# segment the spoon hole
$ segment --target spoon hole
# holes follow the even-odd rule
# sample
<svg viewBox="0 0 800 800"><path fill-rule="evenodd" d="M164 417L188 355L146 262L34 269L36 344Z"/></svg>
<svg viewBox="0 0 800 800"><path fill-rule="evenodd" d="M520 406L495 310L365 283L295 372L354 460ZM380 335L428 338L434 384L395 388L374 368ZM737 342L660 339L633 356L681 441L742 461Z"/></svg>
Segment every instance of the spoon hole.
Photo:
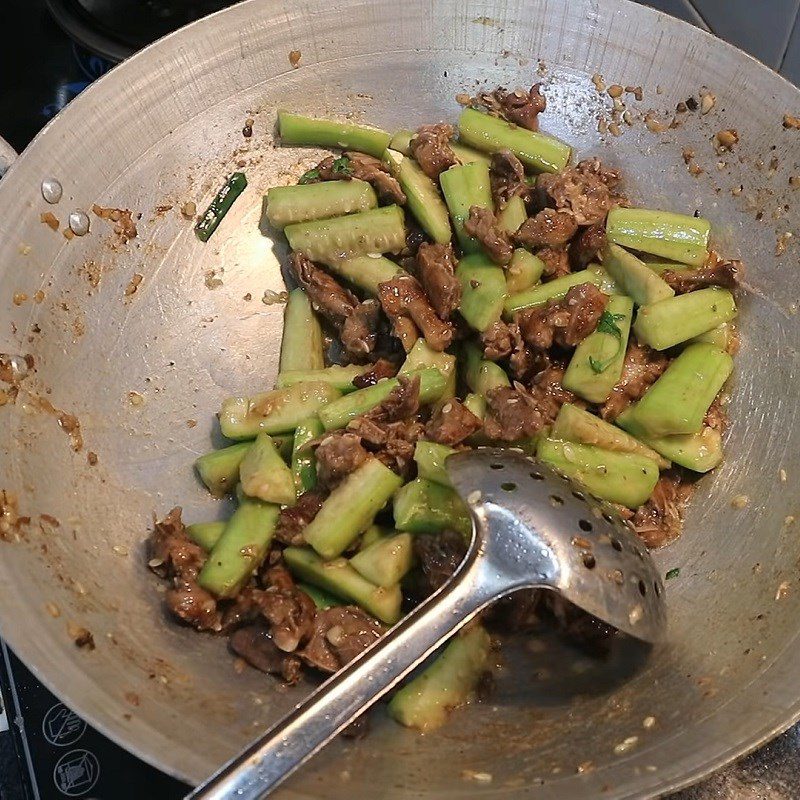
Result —
<svg viewBox="0 0 800 800"><path fill-rule="evenodd" d="M573 489L572 494L576 499L583 501L587 500L586 499L585 495L578 491L574 490Z"/></svg>
<svg viewBox="0 0 800 800"><path fill-rule="evenodd" d="M607 513L603 513L603 518L607 523L612 524L614 523L614 520L612 516L606 512Z"/></svg>
<svg viewBox="0 0 800 800"><path fill-rule="evenodd" d="M504 465L500 463L494 463L490 464L490 469L495 470L500 470L504 469Z"/></svg>
<svg viewBox="0 0 800 800"><path fill-rule="evenodd" d="M536 481L540 481L544 480L544 476L540 473L535 471L530 473L529 472L530 477Z"/></svg>
<svg viewBox="0 0 800 800"><path fill-rule="evenodd" d="M588 569L593 569L596 565L596 559L592 554L587 552L582 554L582 561L584 566Z"/></svg>
<svg viewBox="0 0 800 800"><path fill-rule="evenodd" d="M643 597L646 596L647 590L647 588L643 580L639 580L638 584L638 588L640 593Z"/></svg>
<svg viewBox="0 0 800 800"><path fill-rule="evenodd" d="M517 485L512 482L507 482L502 484L501 483L501 488L505 491L509 492L513 491L517 489Z"/></svg>
<svg viewBox="0 0 800 800"><path fill-rule="evenodd" d="M653 586L654 586L654 590L657 596L660 597L661 595L661 590L657 582L654 581Z"/></svg>
<svg viewBox="0 0 800 800"><path fill-rule="evenodd" d="M611 538L610 540L611 542L612 548L618 552L622 552L622 545L619 540L615 538Z"/></svg>
<svg viewBox="0 0 800 800"><path fill-rule="evenodd" d="M593 529L591 522L585 519L580 519L578 524L579 524L580 529L586 532L591 532Z"/></svg>
<svg viewBox="0 0 800 800"><path fill-rule="evenodd" d="M559 495L551 494L549 499L553 507L559 507L564 505L564 501Z"/></svg>

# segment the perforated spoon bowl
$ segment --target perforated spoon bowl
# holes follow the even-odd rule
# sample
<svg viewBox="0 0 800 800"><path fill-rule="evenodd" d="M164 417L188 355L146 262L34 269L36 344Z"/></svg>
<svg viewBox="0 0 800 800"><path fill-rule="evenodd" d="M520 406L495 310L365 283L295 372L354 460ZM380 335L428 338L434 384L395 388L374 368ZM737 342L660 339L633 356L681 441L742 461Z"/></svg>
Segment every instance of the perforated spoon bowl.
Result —
<svg viewBox="0 0 800 800"><path fill-rule="evenodd" d="M188 797L209 800L253 800L265 796L491 602L522 588L546 588L623 632L649 643L657 641L665 631L666 619L663 585L650 555L632 531L617 523L564 477L519 452L492 448L460 453L449 458L446 465L452 484L469 506L473 520L473 535L469 553L451 580L390 630L385 636L323 684L300 705Z"/></svg>

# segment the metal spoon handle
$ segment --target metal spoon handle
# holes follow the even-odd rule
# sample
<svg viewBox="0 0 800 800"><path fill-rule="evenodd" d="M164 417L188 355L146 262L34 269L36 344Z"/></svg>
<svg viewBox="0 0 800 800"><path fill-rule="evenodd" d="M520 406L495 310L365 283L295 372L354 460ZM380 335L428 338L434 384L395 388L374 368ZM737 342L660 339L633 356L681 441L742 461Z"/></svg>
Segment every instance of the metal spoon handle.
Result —
<svg viewBox="0 0 800 800"><path fill-rule="evenodd" d="M473 546L471 555L452 581L425 601L356 659L329 679L283 719L202 785L189 794L186 800L257 800L270 792L349 724L361 712L367 709L491 601L497 593L497 587L485 572L482 561Z"/></svg>

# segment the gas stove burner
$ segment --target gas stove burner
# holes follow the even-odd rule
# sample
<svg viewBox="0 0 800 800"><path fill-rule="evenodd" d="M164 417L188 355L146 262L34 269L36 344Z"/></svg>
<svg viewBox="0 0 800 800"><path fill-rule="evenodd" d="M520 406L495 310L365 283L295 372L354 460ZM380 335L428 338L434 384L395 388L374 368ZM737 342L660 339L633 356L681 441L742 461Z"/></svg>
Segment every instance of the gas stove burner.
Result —
<svg viewBox="0 0 800 800"><path fill-rule="evenodd" d="M121 61L153 41L190 22L238 2L238 0L45 0L52 15L59 25L77 42L98 55L115 62Z"/></svg>

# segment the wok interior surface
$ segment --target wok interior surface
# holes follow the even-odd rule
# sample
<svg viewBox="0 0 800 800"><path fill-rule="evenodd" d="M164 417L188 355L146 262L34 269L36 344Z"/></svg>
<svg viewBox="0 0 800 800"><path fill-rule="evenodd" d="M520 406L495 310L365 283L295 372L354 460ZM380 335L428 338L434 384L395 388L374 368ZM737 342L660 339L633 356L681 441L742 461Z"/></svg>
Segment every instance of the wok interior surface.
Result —
<svg viewBox="0 0 800 800"><path fill-rule="evenodd" d="M251 669L237 675L222 639L199 635L166 620L141 545L153 517L181 502L186 521L223 517L226 509L208 497L192 475L191 460L219 441L212 416L224 396L270 388L275 378L283 307L260 302L265 289L282 290L281 248L258 231L262 193L314 163L319 152L272 148L276 108L360 118L391 130L458 116L454 94L502 84L516 88L543 79L549 104L542 127L575 145L577 159L591 153L622 168L633 201L708 216L725 255L740 255L748 266L741 321L743 334L730 405L732 423L724 466L701 481L681 540L655 556L663 571L680 566L680 575L668 582L669 640L648 654L620 649L608 663L597 663L552 643L507 647L491 699L460 712L442 731L421 737L375 716L372 733L362 742L336 742L286 785L282 797L352 798L381 786L380 797L596 798L648 797L698 778L787 726L800 712L795 665L800 654L800 541L792 524L800 438L795 418L798 335L796 245L776 257L776 237L799 226L788 180L799 158L798 132L781 127L782 115L798 108L798 91L745 55L682 23L626 2L460 2L282 3L252 0L181 31L131 59L76 100L40 135L0 185L0 352L33 355L36 371L23 382L17 402L0 409L0 486L19 496L19 513L33 517L17 542L0 543L1 634L64 701L147 761L188 780L199 781L291 706L309 687L288 688ZM250 185L207 246L198 242L179 208L189 199L202 208L238 163ZM38 221L49 210L64 223L69 211L97 204L140 212L137 238L123 244L109 223L94 216L89 236L69 241ZM611 102L590 81L597 72L609 83L644 87L643 101L628 100L638 120L619 137L599 135L596 119ZM652 133L640 119L650 109L668 123L677 104L706 85L718 98L710 114L685 113L678 128ZM41 399L78 417L84 444L79 453ZM715 155L710 140L715 130L736 127L741 141L732 154ZM38 187L51 174L65 185L60 205L46 207ZM73 644L76 624L92 631L94 651ZM42 289L44 300L13 305L12 294ZM693 177L680 155L687 146L705 171ZM255 120L252 140L240 133L247 117ZM300 68L289 66L289 50L301 50ZM743 509L730 505L737 494L750 498Z"/></svg>

